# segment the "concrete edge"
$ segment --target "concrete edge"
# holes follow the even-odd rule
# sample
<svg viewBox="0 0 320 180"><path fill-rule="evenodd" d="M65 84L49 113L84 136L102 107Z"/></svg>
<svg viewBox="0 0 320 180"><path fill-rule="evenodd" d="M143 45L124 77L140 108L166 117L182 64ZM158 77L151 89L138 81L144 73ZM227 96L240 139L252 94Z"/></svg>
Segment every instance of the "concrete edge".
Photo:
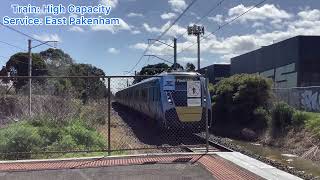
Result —
<svg viewBox="0 0 320 180"><path fill-rule="evenodd" d="M213 155L216 153L212 152L205 153L193 152L180 152L178 153L156 153L144 154L128 155L124 155L104 156L96 156L90 157L70 158L64 158L58 159L60 158L54 159L42 159L22 160L14 160L4 161L0 161L0 164L4 164L23 163L27 163L46 162L52 162L71 161L85 161L90 160L107 159L111 159L128 158L139 157L158 156L168 156L187 155Z"/></svg>

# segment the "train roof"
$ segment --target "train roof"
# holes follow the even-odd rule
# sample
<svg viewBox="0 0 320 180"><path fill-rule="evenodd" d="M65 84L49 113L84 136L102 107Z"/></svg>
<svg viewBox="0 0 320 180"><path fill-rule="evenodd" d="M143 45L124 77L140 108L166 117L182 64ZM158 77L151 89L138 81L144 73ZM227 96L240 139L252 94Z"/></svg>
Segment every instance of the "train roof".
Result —
<svg viewBox="0 0 320 180"><path fill-rule="evenodd" d="M158 75L160 76L173 75L180 76L178 75L184 76L188 75L195 76L201 76L201 74L197 72L192 72L178 71L175 71L171 72L164 72L160 74Z"/></svg>
<svg viewBox="0 0 320 180"><path fill-rule="evenodd" d="M146 82L148 82L156 79L160 77L169 76L167 75L174 76L201 76L201 74L197 72L193 72L179 71L175 71L171 72L163 72L159 74L155 75L154 76L143 80L139 82L128 87L129 88L142 84ZM126 87L125 89L127 89Z"/></svg>

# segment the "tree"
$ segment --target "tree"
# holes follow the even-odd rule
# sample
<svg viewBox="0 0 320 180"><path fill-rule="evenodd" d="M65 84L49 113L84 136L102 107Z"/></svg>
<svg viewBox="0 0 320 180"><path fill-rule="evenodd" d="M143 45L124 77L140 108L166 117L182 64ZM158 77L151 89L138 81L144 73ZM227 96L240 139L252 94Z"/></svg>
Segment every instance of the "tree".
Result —
<svg viewBox="0 0 320 180"><path fill-rule="evenodd" d="M169 70L171 71L178 70L184 70L183 66L182 66L178 63L176 63L172 65Z"/></svg>
<svg viewBox="0 0 320 180"><path fill-rule="evenodd" d="M97 99L104 98L108 96L107 92L107 88L105 85L104 79L96 78L72 78L70 79L71 85L74 89L77 97L82 99L84 103L86 103L88 99ZM68 72L68 76L105 76L105 75L104 71L89 64L72 64L69 68Z"/></svg>
<svg viewBox="0 0 320 180"><path fill-rule="evenodd" d="M68 69L73 63L74 65L74 60L70 57L71 56L60 49L56 49L50 48L46 50L41 52L40 53L41 58L44 60L47 65L48 69L50 75L66 75Z"/></svg>
<svg viewBox="0 0 320 180"><path fill-rule="evenodd" d="M190 63L187 63L185 69L187 70L185 71L191 72L195 72L195 68L194 64Z"/></svg>
<svg viewBox="0 0 320 180"><path fill-rule="evenodd" d="M171 67L164 63L159 63L157 64L144 66L138 74L139 75L154 75L159 74L165 71L168 71L170 68ZM134 83L140 82L141 81L147 78L145 77L136 77L134 81Z"/></svg>
<svg viewBox="0 0 320 180"><path fill-rule="evenodd" d="M29 58L28 53L17 53L10 57L10 58L6 64L1 70L1 75L5 75L9 74L11 76L28 76L28 70ZM48 73L45 62L41 59L40 55L36 53L32 53L32 76L43 76L48 75ZM16 78L12 79L13 83L14 86L16 90L19 90L28 83L28 79ZM42 83L46 80L43 79L36 79L32 82Z"/></svg>

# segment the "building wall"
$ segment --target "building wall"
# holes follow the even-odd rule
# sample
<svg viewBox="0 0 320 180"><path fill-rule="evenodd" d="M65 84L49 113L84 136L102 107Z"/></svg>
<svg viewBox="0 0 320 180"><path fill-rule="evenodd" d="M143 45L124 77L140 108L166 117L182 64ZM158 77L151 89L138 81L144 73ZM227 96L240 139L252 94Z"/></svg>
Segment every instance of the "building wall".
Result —
<svg viewBox="0 0 320 180"><path fill-rule="evenodd" d="M216 84L218 82L222 79L230 76L230 64L214 64L200 69L198 72L204 75L205 73L206 68L207 70L207 74L209 79L209 83Z"/></svg>
<svg viewBox="0 0 320 180"><path fill-rule="evenodd" d="M300 67L299 74L299 78L300 86L320 86L320 51L319 47L320 43L320 37L318 36L306 36L300 39L300 51L301 59L299 67Z"/></svg>
<svg viewBox="0 0 320 180"><path fill-rule="evenodd" d="M298 74L300 54L300 49L299 42L300 36L299 36L279 42L272 45L263 47L259 49L239 56L231 59L231 75L236 74L244 73L253 74L259 74L266 77L273 79L275 83L275 87L295 87L299 85L298 78Z"/></svg>

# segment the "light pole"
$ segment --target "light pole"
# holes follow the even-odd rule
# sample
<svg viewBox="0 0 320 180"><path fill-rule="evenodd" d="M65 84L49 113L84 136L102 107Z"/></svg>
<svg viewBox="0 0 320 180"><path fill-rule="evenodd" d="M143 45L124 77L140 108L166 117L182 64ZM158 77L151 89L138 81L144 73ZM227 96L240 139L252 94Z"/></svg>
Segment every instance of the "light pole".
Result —
<svg viewBox="0 0 320 180"><path fill-rule="evenodd" d="M198 50L198 71L200 68L200 35L204 35L204 26L192 25L194 26L189 26L188 29L188 35L193 35L197 36Z"/></svg>
<svg viewBox="0 0 320 180"><path fill-rule="evenodd" d="M46 41L39 44L33 47L32 46L32 41L30 38L28 41L28 56L29 60L28 67L29 85L29 116L31 116L32 112L32 97L31 99L32 95L32 77L31 79L32 73L32 53L31 51L32 49L48 43L53 42L55 43L59 41Z"/></svg>

